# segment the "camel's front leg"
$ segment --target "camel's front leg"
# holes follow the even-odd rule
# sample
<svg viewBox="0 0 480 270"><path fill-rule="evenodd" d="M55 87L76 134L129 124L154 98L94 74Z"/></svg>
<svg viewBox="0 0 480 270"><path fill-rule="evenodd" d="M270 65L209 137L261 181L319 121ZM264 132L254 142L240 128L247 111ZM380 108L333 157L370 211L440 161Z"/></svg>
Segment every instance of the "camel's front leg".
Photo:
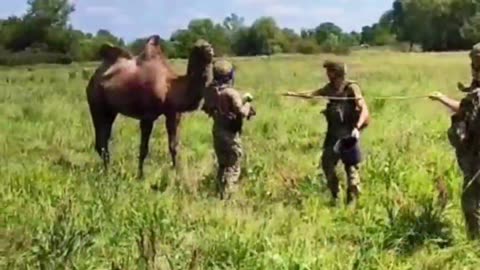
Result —
<svg viewBox="0 0 480 270"><path fill-rule="evenodd" d="M140 122L141 136L139 161L138 172L138 177L139 179L143 178L144 173L143 170L144 161L146 158L148 154L149 150L149 141L153 127L153 121L149 120L141 120Z"/></svg>
<svg viewBox="0 0 480 270"><path fill-rule="evenodd" d="M178 163L177 156L179 144L179 127L181 120L181 116L180 112L175 114L169 115L166 116L166 126L168 135L169 147L173 167L176 168Z"/></svg>

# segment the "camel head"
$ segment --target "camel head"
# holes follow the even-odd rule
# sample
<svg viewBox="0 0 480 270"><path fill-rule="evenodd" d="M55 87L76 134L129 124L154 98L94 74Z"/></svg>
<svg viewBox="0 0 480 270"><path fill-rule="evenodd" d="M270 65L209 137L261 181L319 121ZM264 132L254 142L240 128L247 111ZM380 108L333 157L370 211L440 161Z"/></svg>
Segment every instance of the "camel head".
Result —
<svg viewBox="0 0 480 270"><path fill-rule="evenodd" d="M188 106L188 110L191 111L198 109L200 103L203 97L203 93L205 88L210 84L213 79L213 68L214 50L211 44L204 40L201 39L196 42L191 51L188 63L187 71L188 85L188 92L191 98Z"/></svg>
<svg viewBox="0 0 480 270"><path fill-rule="evenodd" d="M166 58L160 44L161 40L160 36L156 35L151 35L153 36L149 37L144 47L144 48L143 52L139 55L139 59L144 60L148 60L152 59L159 58L161 59Z"/></svg>
<svg viewBox="0 0 480 270"><path fill-rule="evenodd" d="M194 45L190 53L187 71L187 75L193 76L199 72L204 73L207 68L211 67L213 61L214 55L214 50L211 44L204 40L200 38Z"/></svg>

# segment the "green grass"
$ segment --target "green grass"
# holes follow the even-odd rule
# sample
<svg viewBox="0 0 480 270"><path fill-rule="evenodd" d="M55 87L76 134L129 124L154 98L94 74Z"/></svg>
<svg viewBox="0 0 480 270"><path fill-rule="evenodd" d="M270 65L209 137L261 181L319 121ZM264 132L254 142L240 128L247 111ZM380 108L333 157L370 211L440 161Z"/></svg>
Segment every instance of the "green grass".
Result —
<svg viewBox="0 0 480 270"><path fill-rule="evenodd" d="M321 63L329 56L232 59L238 67L236 86L255 95L257 117L246 124L243 139L246 155L242 176L242 187L237 203L224 203L215 198L215 165L209 119L199 112L187 115L182 125L180 155L183 167L178 173L171 170L163 118L157 121L151 142L150 155L145 166L146 179L143 183L136 180L139 133L137 121L123 117L118 118L114 128L111 169L107 177L102 174L100 160L93 148L93 131L85 97L85 85L80 64L66 68L48 66L0 70L0 269L476 269L480 262L477 245L466 240L459 198L462 179L446 137L450 114L439 105L427 100L372 100L374 96L399 95L419 95L441 90L457 98L461 96L456 89L456 81L470 81L467 54L403 54L387 52L359 52L343 58L349 65L350 77L361 84L373 117L372 124L364 134L362 144L366 159L361 168L363 195L357 207L331 206L323 174L317 169L326 123L320 113L326 102L311 102L282 97L280 93L290 90L311 90L326 82ZM448 197L440 196L437 182L444 183ZM177 61L176 66L183 72L185 62ZM344 182L344 174L339 165L339 172Z"/></svg>

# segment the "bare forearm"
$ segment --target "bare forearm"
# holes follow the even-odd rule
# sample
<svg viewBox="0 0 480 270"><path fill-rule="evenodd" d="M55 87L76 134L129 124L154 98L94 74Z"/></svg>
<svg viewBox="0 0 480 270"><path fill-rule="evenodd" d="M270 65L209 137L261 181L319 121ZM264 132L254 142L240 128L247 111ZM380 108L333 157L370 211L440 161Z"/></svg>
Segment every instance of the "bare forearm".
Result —
<svg viewBox="0 0 480 270"><path fill-rule="evenodd" d="M303 98L307 98L308 99L317 96L321 96L323 95L323 91L319 90L313 90L315 91L301 92L289 92L285 95L290 96L291 96Z"/></svg>
<svg viewBox="0 0 480 270"><path fill-rule="evenodd" d="M251 108L251 104L249 103L244 104L242 107L241 106L240 112L243 117L247 117L250 113Z"/></svg>
<svg viewBox="0 0 480 270"><path fill-rule="evenodd" d="M455 112L458 112L460 107L460 102L456 100L450 98L446 96L442 96L437 99L437 100L451 110Z"/></svg>
<svg viewBox="0 0 480 270"><path fill-rule="evenodd" d="M367 124L369 117L369 113L367 109L363 109L361 113L357 122L356 127L358 129L362 129Z"/></svg>

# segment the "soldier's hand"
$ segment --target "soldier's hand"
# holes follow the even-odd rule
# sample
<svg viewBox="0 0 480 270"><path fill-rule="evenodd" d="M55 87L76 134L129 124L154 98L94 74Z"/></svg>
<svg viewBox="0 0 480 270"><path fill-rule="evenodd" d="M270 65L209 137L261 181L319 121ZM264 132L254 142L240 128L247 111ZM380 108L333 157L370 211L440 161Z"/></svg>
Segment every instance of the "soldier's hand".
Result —
<svg viewBox="0 0 480 270"><path fill-rule="evenodd" d="M246 93L243 98L244 103L248 102L252 102L253 101L253 97L250 93Z"/></svg>
<svg viewBox="0 0 480 270"><path fill-rule="evenodd" d="M438 91L434 92L433 91L430 95L429 93L429 98L433 100L439 100L444 96L441 92L437 92Z"/></svg>
<svg viewBox="0 0 480 270"><path fill-rule="evenodd" d="M466 87L465 87L463 83L459 82L457 84L458 91L459 90L463 92Z"/></svg>
<svg viewBox="0 0 480 270"><path fill-rule="evenodd" d="M340 154L340 148L341 140L338 140L335 144L333 148L334 152L338 154L339 152Z"/></svg>
<svg viewBox="0 0 480 270"><path fill-rule="evenodd" d="M359 139L360 135L360 133L359 129L355 128L354 128L351 134L351 136L357 139Z"/></svg>
<svg viewBox="0 0 480 270"><path fill-rule="evenodd" d="M249 120L253 117L256 116L256 112L254 108L252 107L250 107L249 114L247 116L247 120Z"/></svg>
<svg viewBox="0 0 480 270"><path fill-rule="evenodd" d="M298 95L294 92L293 92L290 91L283 94L285 96L294 96Z"/></svg>

